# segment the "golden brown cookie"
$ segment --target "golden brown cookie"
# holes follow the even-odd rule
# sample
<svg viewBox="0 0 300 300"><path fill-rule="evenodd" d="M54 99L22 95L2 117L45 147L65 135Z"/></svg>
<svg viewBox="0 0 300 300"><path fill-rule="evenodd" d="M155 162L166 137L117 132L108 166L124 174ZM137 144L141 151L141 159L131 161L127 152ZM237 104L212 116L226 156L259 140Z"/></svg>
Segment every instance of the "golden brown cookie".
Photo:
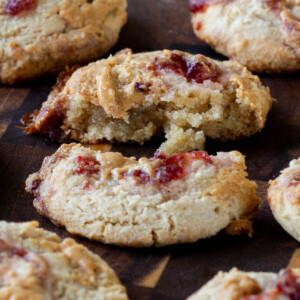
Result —
<svg viewBox="0 0 300 300"><path fill-rule="evenodd" d="M287 269L280 271L277 275L276 273L256 272L243 272L235 268L228 272L220 272L198 291L186 300L287 300L298 299L300 295L300 269Z"/></svg>
<svg viewBox="0 0 300 300"><path fill-rule="evenodd" d="M295 71L300 70L300 4L299 0L189 0L192 17L192 22L195 33L200 40L204 41L217 51L228 57L237 61L252 71L259 72L266 72L275 73L287 71Z"/></svg>
<svg viewBox="0 0 300 300"><path fill-rule="evenodd" d="M63 70L67 65L82 64L98 58L107 52L117 41L121 27L126 23L126 0L4 0L0 0L0 83L10 84L38 77L46 73L56 73Z"/></svg>
<svg viewBox="0 0 300 300"><path fill-rule="evenodd" d="M67 137L86 143L96 143L102 140L122 142L133 141L141 144L155 136L160 136L165 132L166 142L162 144L160 149L168 154L204 148L205 136L224 141L250 136L263 128L273 100L268 89L262 85L258 77L253 75L240 65L231 61L221 62L213 60L201 55L192 55L184 52L168 50L136 54L132 54L130 50L126 50L116 55L90 64L77 70L72 74L65 74L65 78L61 77L41 109L24 117L24 122L27 126L26 132L31 133L38 132L60 141Z"/></svg>
<svg viewBox="0 0 300 300"><path fill-rule="evenodd" d="M244 158L238 151L220 153L216 156L209 156L204 150L167 156L161 153L150 159L142 158L137 161L135 158L126 158L119 153L94 151L77 144L61 145L55 154L44 159L43 165L39 171L29 176L26 182L26 190L35 196L34 205L38 212L47 217L55 223L66 227L69 232L106 243L136 247L163 246L178 243L190 243L202 238L207 238L227 227L230 234L247 233L252 236L252 219L255 215L260 201L255 194L256 184L246 178Z"/></svg>
<svg viewBox="0 0 300 300"><path fill-rule="evenodd" d="M124 300L128 299L125 290L114 271L99 257L91 252L83 246L77 243L72 239L68 238L62 241L57 235L51 232L38 228L39 223L35 221L24 223L8 223L2 220L0 223L0 300L22 300L26 299L35 300L44 300L57 299L72 300L76 299L89 300Z"/></svg>
<svg viewBox="0 0 300 300"><path fill-rule="evenodd" d="M268 190L268 201L270 205L272 211L275 218L287 232L300 242L300 158L291 161L289 167L283 170L281 175L273 181L270 181L270 186Z"/></svg>

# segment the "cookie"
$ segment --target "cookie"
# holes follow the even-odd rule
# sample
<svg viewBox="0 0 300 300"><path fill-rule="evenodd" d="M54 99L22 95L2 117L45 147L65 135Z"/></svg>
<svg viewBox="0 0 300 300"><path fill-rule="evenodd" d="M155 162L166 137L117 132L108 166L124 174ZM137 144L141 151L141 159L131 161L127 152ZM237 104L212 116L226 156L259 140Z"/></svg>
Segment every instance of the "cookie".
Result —
<svg viewBox="0 0 300 300"><path fill-rule="evenodd" d="M234 300L259 300L263 299L268 300L279 300L298 299L300 295L300 269L290 269L290 268L280 271L277 275L276 273L256 272L244 272L235 268L228 272L220 272L198 291L186 300L223 300L227 299Z"/></svg>
<svg viewBox="0 0 300 300"><path fill-rule="evenodd" d="M288 72L300 70L300 4L299 0L196 0L189 0L194 32L199 39L207 43L218 52L232 59L236 60L253 72L264 72L275 73L288 71Z"/></svg>
<svg viewBox="0 0 300 300"><path fill-rule="evenodd" d="M35 221L24 223L8 223L2 220L0 223L0 299L4 300L13 299L30 299L35 300L60 299L71 300L78 299L124 300L128 299L125 290L114 271L99 257L80 244L76 243L73 239L67 238L62 241L57 235L51 232L38 228L39 224Z"/></svg>
<svg viewBox="0 0 300 300"><path fill-rule="evenodd" d="M275 218L278 222L285 230L287 232L296 239L300 242L300 210L299 206L300 200L300 158L291 161L289 167L282 171L282 173L279 177L272 181L270 181L270 186L268 190L268 201L272 211Z"/></svg>
<svg viewBox="0 0 300 300"><path fill-rule="evenodd" d="M46 73L56 73L62 71L66 65L83 64L101 57L116 43L119 33L127 18L126 10L126 0L7 0L0 0L0 83L11 84L30 79L36 78Z"/></svg>
<svg viewBox="0 0 300 300"><path fill-rule="evenodd" d="M165 132L166 142L162 144L160 150L168 154L204 148L205 136L224 141L250 136L264 127L267 114L273 101L267 88L262 85L258 77L253 75L240 65L232 61L222 62L212 60L201 55L192 55L184 52L167 50L133 55L129 49L117 54L76 70L71 76L70 72L61 77L41 109L25 116L22 121L27 125L26 132L31 133L39 132L56 140L61 140L66 137L85 143L96 143L102 140L122 142L133 141L141 144L155 136L160 136Z"/></svg>
<svg viewBox="0 0 300 300"><path fill-rule="evenodd" d="M178 243L190 243L202 238L207 238L227 227L228 233L233 234L247 233L252 236L252 219L255 215L260 201L255 194L256 184L246 178L244 157L236 151L210 156L205 151L198 151L167 156L159 152L152 159L143 158L139 159L123 157L121 153L95 151L77 144L66 144L61 146L55 154L44 159L43 165L39 171L29 176L26 182L26 190L35 196L34 205L38 212L52 220L55 224L65 226L69 232L102 242L124 246L142 247L155 246L163 246Z"/></svg>

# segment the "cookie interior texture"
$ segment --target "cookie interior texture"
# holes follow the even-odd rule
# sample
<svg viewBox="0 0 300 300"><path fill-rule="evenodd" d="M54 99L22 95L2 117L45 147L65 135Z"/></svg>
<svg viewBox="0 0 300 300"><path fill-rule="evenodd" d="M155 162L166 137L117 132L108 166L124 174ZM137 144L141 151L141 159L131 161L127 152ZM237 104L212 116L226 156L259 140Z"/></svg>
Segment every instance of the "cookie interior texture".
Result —
<svg viewBox="0 0 300 300"><path fill-rule="evenodd" d="M300 4L299 0L278 0L274 1L266 0L232 0L228 1L222 0L218 0L198 1L190 0L190 9L192 13L192 22L195 34L217 51L230 58L238 61L243 65L256 72L274 72L295 71L300 70Z"/></svg>
<svg viewBox="0 0 300 300"><path fill-rule="evenodd" d="M260 201L255 194L256 184L246 178L244 158L238 151L220 153L216 156L209 156L203 151L175 154L171 156L160 154L151 159L143 158L139 160L124 157L119 153L94 151L77 144L61 145L55 154L45 159L39 172L30 175L26 182L26 190L35 196L34 205L38 212L49 218L55 223L66 227L69 232L107 243L136 247L161 246L178 243L190 243L202 238L207 238L227 227L228 233L234 234L247 233L252 236L252 219L255 215Z"/></svg>
<svg viewBox="0 0 300 300"><path fill-rule="evenodd" d="M4 300L13 299L32 299L36 300L45 299L67 299L71 300L78 299L114 299L123 300L127 299L126 290L121 284L115 272L99 257L88 250L88 249L69 238L62 240L54 233L38 228L39 223L35 221L24 223L8 223L1 220L0 225L0 298Z"/></svg>
<svg viewBox="0 0 300 300"><path fill-rule="evenodd" d="M63 70L66 65L81 64L89 62L102 56L116 43L119 33L127 18L126 9L126 0L95 0L91 1L85 0L30 0L24 1L0 0L0 82L10 84L29 79L35 78L45 73L56 73ZM15 8L24 8L18 12L9 8ZM32 3L26 8L27 3Z"/></svg>
<svg viewBox="0 0 300 300"><path fill-rule="evenodd" d="M240 65L232 61L218 62L200 55L192 55L184 52L167 50L133 55L129 49L79 69L55 87L40 110L25 117L27 126L26 132L30 133L39 132L59 141L64 136L85 143L96 143L102 140L122 142L133 141L142 144L153 137L165 134L166 138L160 149L166 153L184 152L195 149L203 149L205 136L224 141L250 136L263 128L273 100L268 89L262 85L258 77L253 75Z"/></svg>
<svg viewBox="0 0 300 300"><path fill-rule="evenodd" d="M270 181L270 186L268 190L268 201L270 205L272 211L275 218L287 232L300 242L300 210L299 206L300 198L300 158L291 161L289 167L283 170L281 175L273 181Z"/></svg>
<svg viewBox="0 0 300 300"><path fill-rule="evenodd" d="M251 299L255 300L264 299L297 299L299 296L300 286L299 281L300 273L300 269L289 269L281 270L278 274L274 273L260 272L245 272L234 268L228 272L220 272L199 290L186 299L189 300L219 300L223 299L238 300L247 300Z"/></svg>

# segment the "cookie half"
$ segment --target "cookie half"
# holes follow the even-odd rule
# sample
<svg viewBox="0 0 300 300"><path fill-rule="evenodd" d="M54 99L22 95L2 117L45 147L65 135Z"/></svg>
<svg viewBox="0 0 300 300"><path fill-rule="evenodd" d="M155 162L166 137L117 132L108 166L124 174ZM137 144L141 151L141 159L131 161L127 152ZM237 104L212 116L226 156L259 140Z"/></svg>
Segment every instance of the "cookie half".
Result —
<svg viewBox="0 0 300 300"><path fill-rule="evenodd" d="M37 132L49 136L55 140L61 140L66 137L85 143L96 143L102 140L122 142L133 141L141 144L155 136L161 136L164 132L167 140L160 149L168 154L204 148L205 135L224 141L250 136L263 128L273 100L267 88L262 85L258 77L253 75L240 65L231 61L219 62L200 55L192 55L184 52L167 50L133 55L129 49L116 55L90 64L71 73L62 75L59 81L40 110L26 116L22 119L27 126L26 132L31 133Z"/></svg>
<svg viewBox="0 0 300 300"><path fill-rule="evenodd" d="M291 161L289 167L283 170L281 175L273 181L270 181L270 186L268 190L268 201L272 211L275 218L286 231L292 236L300 242L300 206L299 208L300 200L300 158Z"/></svg>
<svg viewBox="0 0 300 300"><path fill-rule="evenodd" d="M204 41L217 51L230 58L238 61L252 71L259 72L266 72L275 73L287 71L295 71L300 70L300 0L189 0L192 17L192 22L195 33L200 40Z"/></svg>
<svg viewBox="0 0 300 300"><path fill-rule="evenodd" d="M126 9L126 0L7 0L0 0L0 83L10 84L38 77L46 73L56 73L63 70L66 65L83 64L101 57L116 43L119 33L127 18Z"/></svg>
<svg viewBox="0 0 300 300"><path fill-rule="evenodd" d="M109 299L124 300L128 299L125 290L114 271L99 257L88 250L88 249L69 238L62 240L54 233L38 228L39 223L35 221L24 223L8 223L1 220L0 225L0 298L4 300L7 299L63 299L67 300L82 299Z"/></svg>
<svg viewBox="0 0 300 300"><path fill-rule="evenodd" d="M277 275L276 273L256 272L243 272L235 268L228 272L220 272L198 291L186 300L222 300L226 299L235 300L259 300L263 299L268 300L279 300L298 299L300 294L300 269L287 269L280 271Z"/></svg>
<svg viewBox="0 0 300 300"><path fill-rule="evenodd" d="M260 201L255 194L256 184L246 178L244 158L239 152L220 153L216 156L209 156L205 151L197 151L184 154L180 153L169 156L158 154L151 159L143 158L139 159L123 157L120 153L94 151L77 144L61 145L56 153L45 159L39 172L30 175L26 182L26 190L35 196L34 205L38 212L52 220L55 224L65 226L68 231L101 242L134 247L163 246L178 243L190 243L202 238L207 238L227 227L229 233L234 234L247 233L252 236L251 220L255 215Z"/></svg>

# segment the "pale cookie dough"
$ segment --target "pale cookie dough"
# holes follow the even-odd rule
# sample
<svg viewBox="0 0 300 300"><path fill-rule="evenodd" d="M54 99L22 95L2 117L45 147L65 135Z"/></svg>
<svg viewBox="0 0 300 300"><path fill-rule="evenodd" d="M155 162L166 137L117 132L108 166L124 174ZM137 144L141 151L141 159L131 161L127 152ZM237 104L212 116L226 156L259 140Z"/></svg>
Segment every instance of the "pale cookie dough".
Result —
<svg viewBox="0 0 300 300"><path fill-rule="evenodd" d="M45 158L40 171L29 176L26 182L26 190L35 196L34 205L38 212L52 220L55 224L65 226L69 232L106 243L138 247L161 246L179 243L190 243L202 238L208 238L226 227L229 234L247 233L252 236L252 219L255 215L260 201L255 194L257 185L246 178L244 157L237 151L220 153L216 156L209 156L204 150L167 156L161 153L150 159L144 158L139 159L123 157L121 153L93 151L78 144L64 144L52 156Z"/></svg>
<svg viewBox="0 0 300 300"><path fill-rule="evenodd" d="M295 71L300 70L300 0L189 0L192 17L192 22L195 33L199 39L207 43L218 52L239 62L251 71L275 73L287 71Z"/></svg>
<svg viewBox="0 0 300 300"><path fill-rule="evenodd" d="M221 62L212 60L201 55L192 55L184 52L167 50L133 55L129 49L118 54L91 64L74 72L70 79L60 80L40 110L25 116L26 132L30 133L39 132L59 141L64 136L86 143L96 143L102 140L122 142L134 141L142 144L153 136L160 136L165 132L167 141L159 149L169 154L203 148L206 136L224 141L250 136L263 128L273 100L268 89L262 85L258 77L253 75L240 65L231 61Z"/></svg>
<svg viewBox="0 0 300 300"><path fill-rule="evenodd" d="M279 177L272 181L270 181L270 186L268 190L268 201L272 211L275 218L286 231L292 236L300 242L300 158L291 161L289 167L282 171L282 173Z"/></svg>
<svg viewBox="0 0 300 300"><path fill-rule="evenodd" d="M286 300L299 299L300 293L300 269L287 269L280 271L277 275L276 273L256 272L243 272L235 268L228 272L220 272L199 290L186 300Z"/></svg>
<svg viewBox="0 0 300 300"><path fill-rule="evenodd" d="M126 9L126 0L4 0L0 0L0 83L10 84L38 77L46 73L56 73L63 70L66 65L81 64L89 62L102 56L116 43L119 33L127 18Z"/></svg>
<svg viewBox="0 0 300 300"><path fill-rule="evenodd" d="M0 223L0 300L23 300L27 299L34 300L49 300L54 299L75 300L124 300L128 299L125 288L121 284L115 272L99 257L88 250L88 249L69 238L62 240L54 233L38 228L39 223L35 221L24 223L8 223L2 220Z"/></svg>

